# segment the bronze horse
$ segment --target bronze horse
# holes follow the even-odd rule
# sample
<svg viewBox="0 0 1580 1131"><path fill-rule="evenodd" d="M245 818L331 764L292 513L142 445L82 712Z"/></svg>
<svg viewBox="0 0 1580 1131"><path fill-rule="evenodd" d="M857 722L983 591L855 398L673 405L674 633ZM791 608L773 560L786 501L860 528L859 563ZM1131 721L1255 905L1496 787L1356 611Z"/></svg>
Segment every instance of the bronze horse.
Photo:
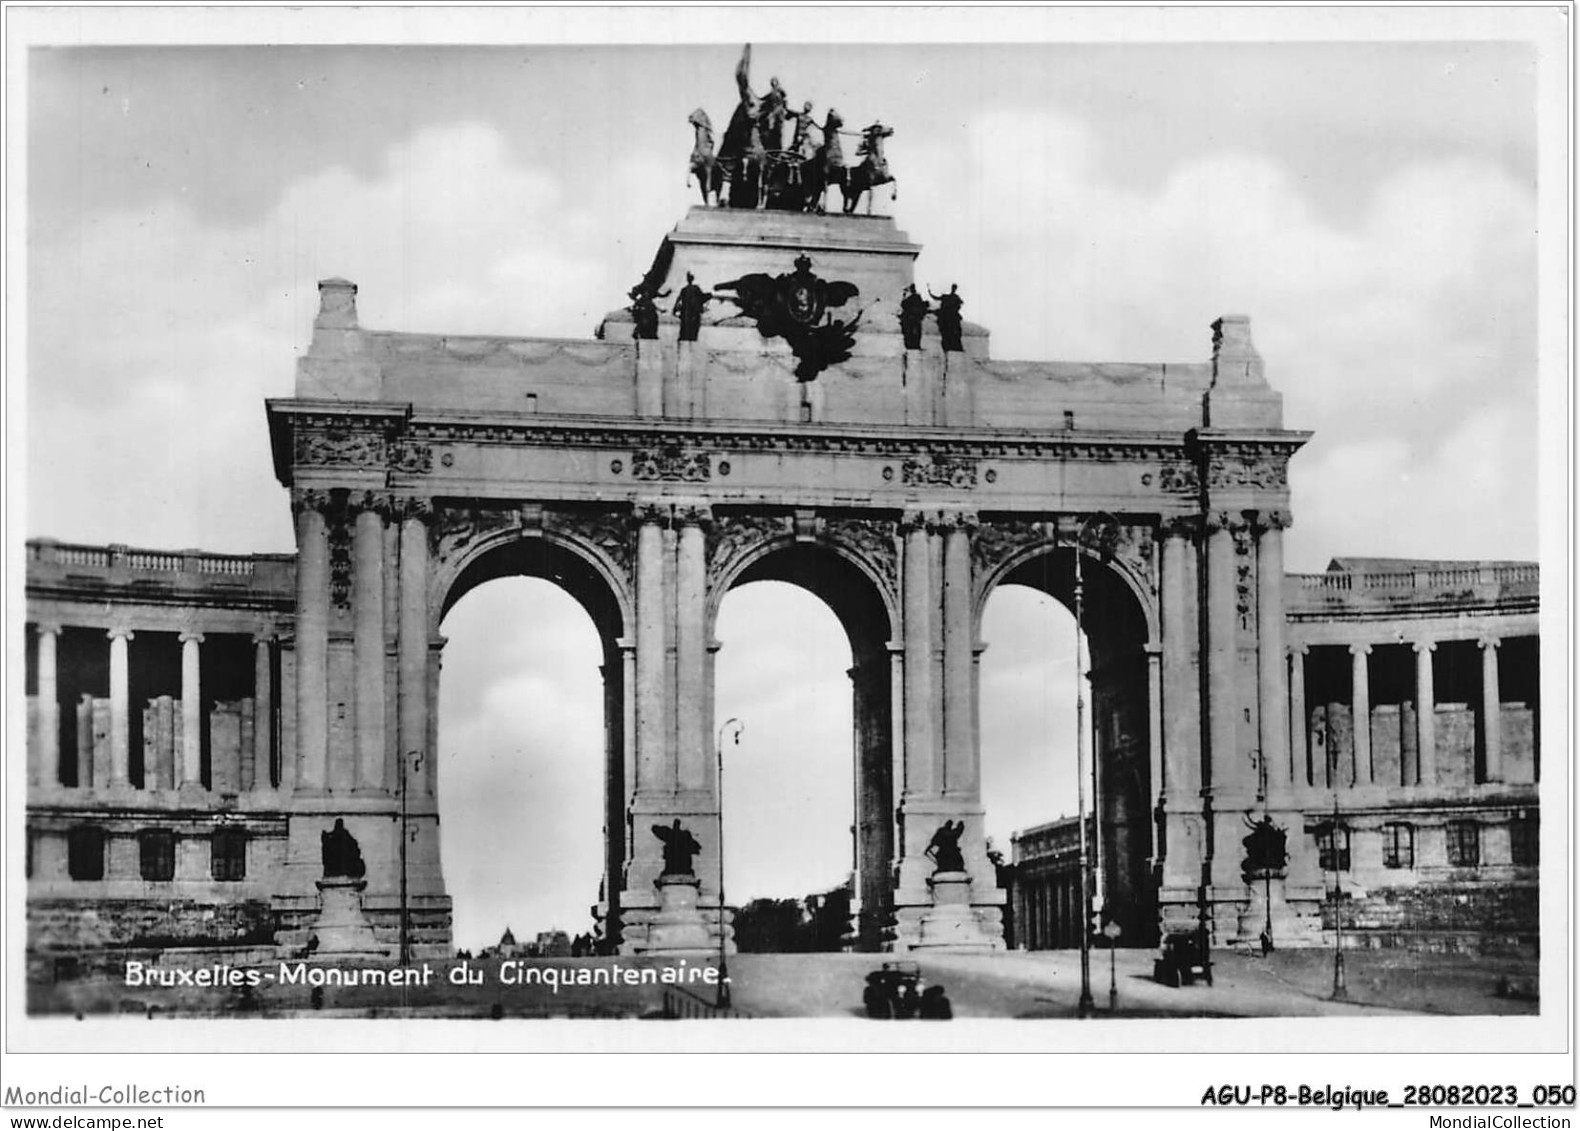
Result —
<svg viewBox="0 0 1580 1131"><path fill-rule="evenodd" d="M893 129L876 122L862 131L862 140L858 147L858 156L864 156L865 160L844 178L841 184L846 215L853 213L862 195L885 183L894 183L895 179L889 171L883 152L883 140L893 134ZM868 211L870 215L872 202L869 196Z"/></svg>
<svg viewBox="0 0 1580 1131"><path fill-rule="evenodd" d="M721 203L724 178L724 170L714 153L714 139L710 120L704 109L698 108L686 119L694 128L694 147L690 157L688 184L691 176L696 176L704 205L709 204L710 192L714 205Z"/></svg>

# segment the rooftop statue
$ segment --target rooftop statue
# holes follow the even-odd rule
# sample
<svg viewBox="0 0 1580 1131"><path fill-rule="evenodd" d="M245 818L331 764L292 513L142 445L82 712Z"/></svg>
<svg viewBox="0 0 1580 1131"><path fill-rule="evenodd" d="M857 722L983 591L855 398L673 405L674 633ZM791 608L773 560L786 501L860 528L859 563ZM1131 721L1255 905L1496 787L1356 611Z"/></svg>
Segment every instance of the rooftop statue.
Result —
<svg viewBox="0 0 1580 1131"><path fill-rule="evenodd" d="M695 342L698 338L703 313L712 296L695 284L692 272L687 272L685 285L679 292L672 310L679 320L679 341Z"/></svg>
<svg viewBox="0 0 1580 1131"><path fill-rule="evenodd" d="M958 294L958 284L952 284L948 293L942 296L934 295L929 286L928 293L938 304L935 315L944 351L959 352L963 351L962 334L962 319L961 312L963 301Z"/></svg>
<svg viewBox="0 0 1580 1131"><path fill-rule="evenodd" d="M688 121L694 128L694 145L689 164L688 187L690 183L690 176L695 176L700 188L704 206L709 203L710 194L715 205L722 203L721 194L724 178L723 168L715 154L714 137L710 119L703 109L698 108L688 117Z"/></svg>
<svg viewBox="0 0 1580 1131"><path fill-rule="evenodd" d="M842 189L844 213L853 213L862 196L879 185L894 182L883 152L883 141L895 132L877 121L859 133L857 155L865 159L854 170L847 170L840 139L843 121L836 110L829 109L821 127L814 123L812 102L806 100L800 110L791 109L788 96L777 77L770 78L768 91L758 97L750 82L751 47L746 44L735 71L738 101L715 158L711 125L700 108L688 118L695 131L690 170L699 178L705 205L711 192L715 203L737 208L757 208L824 213L827 190L837 185ZM789 147L784 147L784 124L788 118L795 122Z"/></svg>

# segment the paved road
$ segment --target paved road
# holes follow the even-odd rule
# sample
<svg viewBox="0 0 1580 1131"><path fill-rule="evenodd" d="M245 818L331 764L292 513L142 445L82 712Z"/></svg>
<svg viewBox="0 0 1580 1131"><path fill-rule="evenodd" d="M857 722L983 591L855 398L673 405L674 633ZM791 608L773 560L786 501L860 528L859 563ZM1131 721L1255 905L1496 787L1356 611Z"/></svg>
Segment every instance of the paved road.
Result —
<svg viewBox="0 0 1580 1131"><path fill-rule="evenodd" d="M1497 976L1533 978L1533 962L1385 952L1346 953L1347 1002L1332 1001L1333 964L1330 951L1287 951L1267 957L1227 954L1216 956L1214 986L1165 987L1151 980L1153 951L1121 950L1114 953L1115 1015L1129 1017L1206 1017L1535 1014L1536 1002L1496 996ZM1049 1018L1076 1016L1081 985L1078 951L983 955L916 955L925 982L945 985L956 1017ZM884 960L880 955L739 955L730 961L735 1004L742 1009L766 1017L861 1017L864 976ZM1108 951L1092 954L1091 979L1094 1003L1100 1013L1110 1013L1110 968Z"/></svg>

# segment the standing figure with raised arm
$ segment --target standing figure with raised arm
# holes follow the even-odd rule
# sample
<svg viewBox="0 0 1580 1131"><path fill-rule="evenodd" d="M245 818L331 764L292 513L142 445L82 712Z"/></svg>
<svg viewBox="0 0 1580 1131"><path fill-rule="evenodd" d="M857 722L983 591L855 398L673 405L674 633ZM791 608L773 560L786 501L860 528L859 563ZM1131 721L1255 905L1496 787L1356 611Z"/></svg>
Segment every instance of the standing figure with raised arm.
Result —
<svg viewBox="0 0 1580 1131"><path fill-rule="evenodd" d="M963 352L961 309L964 301L959 297L957 284L952 284L949 293L943 296L936 296L928 287L928 294L939 304L935 315L944 352Z"/></svg>

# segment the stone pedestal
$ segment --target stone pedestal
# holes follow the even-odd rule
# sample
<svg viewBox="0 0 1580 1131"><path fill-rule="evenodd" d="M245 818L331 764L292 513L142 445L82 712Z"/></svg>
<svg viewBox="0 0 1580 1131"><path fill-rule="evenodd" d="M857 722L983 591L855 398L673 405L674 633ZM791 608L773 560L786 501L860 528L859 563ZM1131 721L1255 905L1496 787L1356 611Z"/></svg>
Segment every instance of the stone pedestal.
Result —
<svg viewBox="0 0 1580 1131"><path fill-rule="evenodd" d="M660 894L660 908L650 921L646 954L711 954L717 951L717 942L698 906L700 882L694 874L662 874L655 882Z"/></svg>
<svg viewBox="0 0 1580 1131"><path fill-rule="evenodd" d="M919 937L913 945L913 949L927 949L944 952L981 952L995 949L993 940L983 931L978 915L971 905L971 882L969 872L937 872L927 880L933 899L933 906L921 915Z"/></svg>
<svg viewBox="0 0 1580 1131"><path fill-rule="evenodd" d="M1271 906L1272 937L1274 945L1305 945L1306 926L1291 908L1286 898L1286 877L1275 875L1270 882L1257 877L1248 884L1251 898L1239 914L1236 935L1231 944L1237 948L1260 949L1262 932L1266 929Z"/></svg>
<svg viewBox="0 0 1580 1131"><path fill-rule="evenodd" d="M321 910L310 932L318 941L311 957L315 960L336 961L358 960L367 961L381 961L390 958L391 949L377 939L363 909L362 894L367 885L365 880L335 877L317 881L321 899Z"/></svg>

